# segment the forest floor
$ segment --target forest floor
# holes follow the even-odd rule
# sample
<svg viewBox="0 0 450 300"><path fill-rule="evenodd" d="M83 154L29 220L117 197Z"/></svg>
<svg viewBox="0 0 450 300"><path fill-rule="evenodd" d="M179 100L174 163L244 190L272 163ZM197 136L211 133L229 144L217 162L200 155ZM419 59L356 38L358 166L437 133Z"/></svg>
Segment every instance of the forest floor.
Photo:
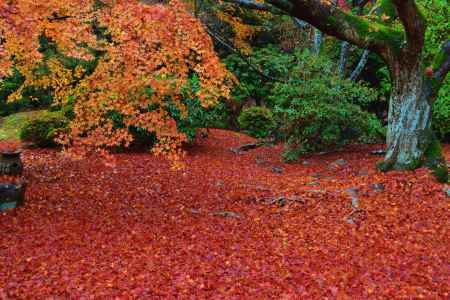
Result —
<svg viewBox="0 0 450 300"><path fill-rule="evenodd" d="M304 157L294 164L281 163L280 156L282 146L267 146L239 154L232 152L230 148L254 141L246 135L213 129L207 139L200 139L187 155L185 170L173 171L166 160L144 153L117 153L115 166L105 166L99 158L73 161L53 150L28 150L24 151L25 175L29 182L24 207L0 214L0 299L292 299L449 299L450 270L449 199L446 185L438 184L425 168L410 172L379 173L374 167L380 156L370 155L371 151L381 149L382 145L351 146L340 152ZM450 146L445 146L445 154L450 159Z"/></svg>

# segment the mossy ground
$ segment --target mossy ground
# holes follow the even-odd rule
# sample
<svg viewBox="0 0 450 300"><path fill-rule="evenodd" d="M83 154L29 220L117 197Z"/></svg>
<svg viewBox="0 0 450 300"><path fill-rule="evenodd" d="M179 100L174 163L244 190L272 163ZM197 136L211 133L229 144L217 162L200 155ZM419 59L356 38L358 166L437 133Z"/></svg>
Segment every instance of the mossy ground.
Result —
<svg viewBox="0 0 450 300"><path fill-rule="evenodd" d="M0 119L0 140L19 140L20 130L27 121L34 119L46 113L46 110L35 110L37 111L32 111L16 113Z"/></svg>

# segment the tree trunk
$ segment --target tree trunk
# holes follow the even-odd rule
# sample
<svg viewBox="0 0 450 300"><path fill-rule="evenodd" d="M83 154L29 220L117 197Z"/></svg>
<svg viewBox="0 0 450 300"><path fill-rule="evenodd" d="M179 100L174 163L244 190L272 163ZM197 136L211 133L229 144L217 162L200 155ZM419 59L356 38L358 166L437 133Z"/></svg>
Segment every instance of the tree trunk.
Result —
<svg viewBox="0 0 450 300"><path fill-rule="evenodd" d="M315 28L314 31L314 47L313 51L315 55L319 55L320 53L321 46L322 42L322 33L319 29Z"/></svg>
<svg viewBox="0 0 450 300"><path fill-rule="evenodd" d="M345 76L346 67L348 59L349 51L350 44L348 42L344 41L342 42L341 43L341 48L339 64L338 70L339 76L340 78L344 78Z"/></svg>
<svg viewBox="0 0 450 300"><path fill-rule="evenodd" d="M358 64L354 70L351 74L349 78L349 79L353 81L357 79L366 65L367 63L370 52L370 51L366 49L363 53Z"/></svg>
<svg viewBox="0 0 450 300"><path fill-rule="evenodd" d="M413 67L408 68L403 64L399 63L393 70L392 74L393 85L389 107L389 114L387 138L387 151L384 162L378 166L383 170L395 169L399 170L414 169L426 164L430 167L436 167L442 160L439 143L435 138L431 128L432 102L431 96L432 92L431 81L425 77L420 62Z"/></svg>

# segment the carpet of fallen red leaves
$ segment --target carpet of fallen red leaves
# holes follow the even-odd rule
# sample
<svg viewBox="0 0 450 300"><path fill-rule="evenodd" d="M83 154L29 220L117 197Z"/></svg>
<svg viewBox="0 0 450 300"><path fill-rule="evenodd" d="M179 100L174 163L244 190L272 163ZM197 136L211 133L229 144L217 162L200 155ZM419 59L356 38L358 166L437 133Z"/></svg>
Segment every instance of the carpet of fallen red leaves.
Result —
<svg viewBox="0 0 450 300"><path fill-rule="evenodd" d="M212 130L208 139L200 140L188 153L185 170L173 171L166 160L145 153L117 154L115 167L107 167L97 157L73 162L54 150L28 150L24 152L25 174L29 182L25 207L0 214L0 299L368 299L448 299L450 291L449 218L449 199L443 189L425 169L409 172L379 173L373 167L380 157L369 154L382 146L353 146L342 152L304 157L296 164L285 164L280 161L281 146L263 147L240 154L228 150L253 140L233 132ZM445 149L448 159L450 151L448 145Z"/></svg>

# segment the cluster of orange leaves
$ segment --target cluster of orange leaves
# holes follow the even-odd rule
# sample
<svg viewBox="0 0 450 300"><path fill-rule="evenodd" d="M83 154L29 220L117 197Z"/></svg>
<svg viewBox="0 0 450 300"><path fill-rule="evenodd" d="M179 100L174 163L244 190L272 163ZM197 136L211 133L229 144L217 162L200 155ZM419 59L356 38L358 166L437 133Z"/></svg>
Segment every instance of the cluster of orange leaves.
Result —
<svg viewBox="0 0 450 300"><path fill-rule="evenodd" d="M230 5L221 10L218 11L216 15L223 22L227 24L232 28L234 35L232 41L235 47L239 49L242 53L246 54L250 54L252 51L249 42L254 36L262 31L262 26L246 24L242 16L248 13L248 9L247 9L233 5ZM260 20L263 21L266 19L270 18L271 14L267 12L262 11L258 11L257 14ZM264 2L261 0L254 1L258 3Z"/></svg>
<svg viewBox="0 0 450 300"><path fill-rule="evenodd" d="M50 88L54 91L55 104L64 104L70 99L75 99L74 111L76 116L68 135L61 137L60 142L83 152L88 149L102 149L115 146L128 146L132 139L127 127L134 126L156 133L159 143L155 148L156 153L164 152L175 161L181 153L179 146L187 138L177 130L176 124L164 107L168 97L185 114L186 109L182 102L181 90L193 72L198 75L201 89L192 97L197 97L205 108L221 99L229 97L231 77L214 52L212 42L200 23L191 15L180 1L174 0L166 4L143 4L136 0L103 0L99 7L94 0L11 0L0 2L0 77L8 75L13 65L26 77L24 86L34 86ZM87 74L81 66L74 71L66 69L56 58L46 62L50 72L37 77L34 71L42 61L42 54L38 51L40 35L45 35L63 55L88 60L93 59L89 49L104 51L93 74ZM123 115L124 129L114 128L113 123L107 116L111 111ZM93 22L100 28L104 28L111 39L99 38L94 31ZM11 100L20 98L20 90L10 96ZM149 107L157 107L149 112Z"/></svg>

